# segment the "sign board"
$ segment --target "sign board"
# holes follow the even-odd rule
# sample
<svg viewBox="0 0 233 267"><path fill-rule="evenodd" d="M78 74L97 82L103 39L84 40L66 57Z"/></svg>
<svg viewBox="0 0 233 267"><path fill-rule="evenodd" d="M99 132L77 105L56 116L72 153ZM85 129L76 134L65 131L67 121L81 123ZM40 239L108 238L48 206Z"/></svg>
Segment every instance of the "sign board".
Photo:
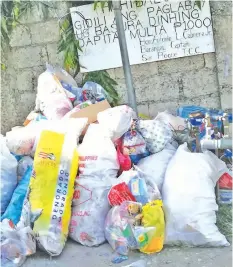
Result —
<svg viewBox="0 0 233 267"><path fill-rule="evenodd" d="M137 1L121 0L122 14L130 62L131 65L195 55L207 53L215 51L214 46L211 15L210 12L209 1L203 1L201 11L198 7L195 1L181 1L167 0L159 1L157 0ZM83 52L79 52L81 66L85 66L80 71L85 72L114 68L122 66L120 50L119 45L114 11L109 11L107 4L102 10L100 6L94 11L94 4L90 4L71 8L72 17L74 32L80 43ZM80 17L79 11L82 15Z"/></svg>

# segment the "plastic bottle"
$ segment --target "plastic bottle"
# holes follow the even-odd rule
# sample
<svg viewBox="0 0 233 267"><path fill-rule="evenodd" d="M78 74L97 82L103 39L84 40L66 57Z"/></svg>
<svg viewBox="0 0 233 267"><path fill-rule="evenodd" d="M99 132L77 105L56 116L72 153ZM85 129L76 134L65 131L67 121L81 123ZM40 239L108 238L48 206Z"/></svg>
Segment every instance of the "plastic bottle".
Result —
<svg viewBox="0 0 233 267"><path fill-rule="evenodd" d="M229 170L229 171L223 174L220 178L217 184L217 199L219 204L232 204L232 150L228 149L226 149L220 159L221 159L226 163Z"/></svg>
<svg viewBox="0 0 233 267"><path fill-rule="evenodd" d="M232 136L232 113L227 113L225 114L224 127L224 138L231 138Z"/></svg>
<svg viewBox="0 0 233 267"><path fill-rule="evenodd" d="M232 138L232 113L229 113L228 115L229 129L229 137Z"/></svg>

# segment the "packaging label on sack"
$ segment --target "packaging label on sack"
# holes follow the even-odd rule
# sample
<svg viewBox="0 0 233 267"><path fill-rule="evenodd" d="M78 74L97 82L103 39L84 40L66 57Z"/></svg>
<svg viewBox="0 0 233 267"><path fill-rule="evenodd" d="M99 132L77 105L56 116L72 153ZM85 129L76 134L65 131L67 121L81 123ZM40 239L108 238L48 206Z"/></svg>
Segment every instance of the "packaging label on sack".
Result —
<svg viewBox="0 0 233 267"><path fill-rule="evenodd" d="M219 192L219 203L222 204L232 204L232 190L230 190L220 189Z"/></svg>
<svg viewBox="0 0 233 267"><path fill-rule="evenodd" d="M108 197L109 202L111 206L116 206L121 204L125 201L136 201L135 197L132 195L127 185L123 182L115 186L113 186L109 192Z"/></svg>

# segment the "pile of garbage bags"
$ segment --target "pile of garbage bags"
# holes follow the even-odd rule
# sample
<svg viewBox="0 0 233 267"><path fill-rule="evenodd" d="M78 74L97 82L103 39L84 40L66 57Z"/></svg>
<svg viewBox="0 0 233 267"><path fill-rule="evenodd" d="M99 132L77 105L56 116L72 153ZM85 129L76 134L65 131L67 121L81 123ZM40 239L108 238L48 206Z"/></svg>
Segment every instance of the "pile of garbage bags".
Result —
<svg viewBox="0 0 233 267"><path fill-rule="evenodd" d="M116 263L126 259L130 250L138 250L147 254L159 252L163 249L164 244L196 246L229 246L228 242L215 225L218 206L216 202L215 187L220 177L229 172L226 164L210 151L198 153L189 149L189 144L194 141L186 119L166 112L159 113L155 119L140 119L131 108L125 105L106 108L100 111L96 108L90 112L89 107L96 107L103 101L110 101L109 96L101 86L89 81L80 89L74 80L63 70L47 66L47 70L39 76L35 110L30 113L23 126L14 128L4 136L0 137L1 147L1 258L4 264L20 266L28 256L36 252L36 246L52 256L61 255L68 236L80 244L91 247L100 245L107 241L115 252L116 257L112 261ZM86 112L80 118L81 110Z"/></svg>

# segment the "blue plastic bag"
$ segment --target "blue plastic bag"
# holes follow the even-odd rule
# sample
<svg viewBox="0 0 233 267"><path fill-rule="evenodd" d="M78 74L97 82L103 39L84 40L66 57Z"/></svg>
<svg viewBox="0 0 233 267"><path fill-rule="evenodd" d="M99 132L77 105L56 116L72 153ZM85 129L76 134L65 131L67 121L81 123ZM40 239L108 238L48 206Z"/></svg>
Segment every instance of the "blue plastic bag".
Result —
<svg viewBox="0 0 233 267"><path fill-rule="evenodd" d="M23 156L21 155L17 155L11 152L11 154L15 157L18 162L22 159Z"/></svg>
<svg viewBox="0 0 233 267"><path fill-rule="evenodd" d="M82 94L82 88L77 87L69 84L63 81L60 81L64 89L70 92L71 93L75 96L75 99L79 100Z"/></svg>
<svg viewBox="0 0 233 267"><path fill-rule="evenodd" d="M102 86L94 82L88 81L83 85L82 91L82 95L80 99L81 103L82 102L89 100L94 104L97 102L100 102L106 99L110 100L108 98L109 97L107 93ZM112 101L108 101L110 102Z"/></svg>
<svg viewBox="0 0 233 267"><path fill-rule="evenodd" d="M26 196L29 185L31 175L32 171L32 166L29 166L25 174L20 181L13 194L10 202L4 214L1 219L1 220L6 219L8 219L12 221L16 226L18 222L19 222L22 210L25 197Z"/></svg>
<svg viewBox="0 0 233 267"><path fill-rule="evenodd" d="M203 107L198 106L194 106L190 105L191 106L187 106L179 107L177 110L177 115L183 118L189 118L189 115L192 113L201 112L199 113L205 114L207 111L207 109Z"/></svg>
<svg viewBox="0 0 233 267"><path fill-rule="evenodd" d="M130 130L124 134L122 144L122 150L124 155L128 154L133 164L137 164L141 159L150 155L150 154L146 147L146 143L144 139L140 133L138 131L134 130Z"/></svg>

